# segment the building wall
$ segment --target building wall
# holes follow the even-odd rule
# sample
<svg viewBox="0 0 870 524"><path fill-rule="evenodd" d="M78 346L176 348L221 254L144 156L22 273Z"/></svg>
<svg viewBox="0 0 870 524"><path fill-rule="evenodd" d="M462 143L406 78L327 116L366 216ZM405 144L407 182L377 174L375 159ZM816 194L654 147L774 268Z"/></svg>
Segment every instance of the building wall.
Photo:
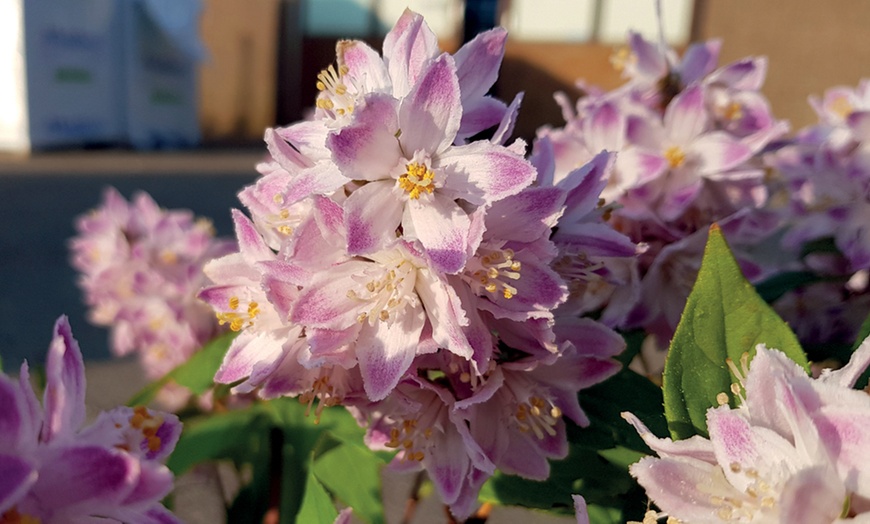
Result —
<svg viewBox="0 0 870 524"><path fill-rule="evenodd" d="M825 89L837 85L855 86L861 78L870 77L870 3L865 0L699 0L696 36L700 38L723 37L722 63L750 55L766 55L769 59L769 72L764 91L771 101L774 113L781 118L790 120L794 129L816 122L815 114L807 103L807 97L812 94L821 95Z"/></svg>

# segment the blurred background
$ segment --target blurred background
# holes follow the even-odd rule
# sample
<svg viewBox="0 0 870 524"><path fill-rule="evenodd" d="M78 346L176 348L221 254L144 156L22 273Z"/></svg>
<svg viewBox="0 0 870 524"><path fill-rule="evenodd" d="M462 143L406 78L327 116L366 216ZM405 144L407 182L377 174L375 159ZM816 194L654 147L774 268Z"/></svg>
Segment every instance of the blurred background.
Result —
<svg viewBox="0 0 870 524"><path fill-rule="evenodd" d="M510 33L501 76L493 91L505 101L526 92L516 134L530 140L539 126L564 124L552 93L559 91L578 97L577 79L609 90L623 82L609 61L630 28L657 39L658 27L651 0L45 0L3 0L0 7L0 241L0 356L7 371L25 358L38 363L43 357L55 317L67 313L88 359L108 358L106 331L87 324L75 274L68 264L67 240L74 234L73 218L100 203L103 188L112 184L129 199L136 190L148 191L163 208L189 208L213 221L220 235L232 235L229 209L237 206L236 192L258 176L253 167L264 154L263 129L296 121L314 104L316 74L335 60L335 39L359 37L379 50L381 39L407 6L424 15L446 51L453 51L480 31L502 24ZM870 71L870 3L863 0L842 0L834 4L805 0L663 0L665 38L677 48L708 38L723 38L721 65L748 55L769 56L769 73L765 91L777 116L791 121L794 130L816 120L806 97L836 85L854 85Z"/></svg>

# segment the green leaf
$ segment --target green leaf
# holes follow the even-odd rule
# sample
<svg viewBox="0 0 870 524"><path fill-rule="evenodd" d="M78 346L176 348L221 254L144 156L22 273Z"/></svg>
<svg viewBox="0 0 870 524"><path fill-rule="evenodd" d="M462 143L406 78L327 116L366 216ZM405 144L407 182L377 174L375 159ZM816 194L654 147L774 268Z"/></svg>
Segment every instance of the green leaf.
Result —
<svg viewBox="0 0 870 524"><path fill-rule="evenodd" d="M220 459L231 459L239 461L262 452L268 454L268 443L263 436L268 436L271 422L262 412L257 404L251 408L223 413L197 417L186 421L180 438L173 452L167 461L167 465L177 476L182 474L198 463Z"/></svg>
<svg viewBox="0 0 870 524"><path fill-rule="evenodd" d="M364 521L373 524L381 524L385 521L381 490L380 473L385 462L371 451L360 446L345 444L341 444L319 456L314 460L313 470L317 477L333 495L345 504L353 508L354 515Z"/></svg>
<svg viewBox="0 0 870 524"><path fill-rule="evenodd" d="M214 377L231 343L239 333L233 332L228 332L217 337L206 343L201 350L195 353L185 362L158 380L147 385L133 396L126 404L130 406L147 405L151 403L162 388L167 384L173 382L185 387L197 395L201 395L214 385Z"/></svg>
<svg viewBox="0 0 870 524"><path fill-rule="evenodd" d="M738 364L744 352L753 355L757 344L761 343L781 351L808 370L808 363L795 335L776 313L758 296L753 287L743 276L718 226L714 224L710 229L702 265L671 344L663 375L663 387L665 414L671 435L675 439L684 439L696 434L706 436L706 409L717 405L717 394L730 391L731 384L737 381L725 363L728 358Z"/></svg>
<svg viewBox="0 0 870 524"><path fill-rule="evenodd" d="M321 523L329 523L334 521L338 514L332 501L329 495L310 468L305 485L305 489L300 510L296 516L295 521L298 524Z"/></svg>

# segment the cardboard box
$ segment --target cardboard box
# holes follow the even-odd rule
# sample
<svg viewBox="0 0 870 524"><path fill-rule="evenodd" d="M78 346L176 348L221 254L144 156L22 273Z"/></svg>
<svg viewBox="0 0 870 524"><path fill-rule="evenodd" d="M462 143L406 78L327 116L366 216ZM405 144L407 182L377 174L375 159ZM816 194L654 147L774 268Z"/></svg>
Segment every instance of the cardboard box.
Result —
<svg viewBox="0 0 870 524"><path fill-rule="evenodd" d="M265 128L276 124L278 31L280 23L280 0L205 0L201 24L201 38L209 54L200 67L199 95L200 103L200 121L204 139L223 141L245 141L262 139Z"/></svg>
<svg viewBox="0 0 870 524"><path fill-rule="evenodd" d="M123 139L122 98L117 86L121 51L119 46L121 6L116 0L6 0L0 3L0 149L22 151L40 148L116 142Z"/></svg>

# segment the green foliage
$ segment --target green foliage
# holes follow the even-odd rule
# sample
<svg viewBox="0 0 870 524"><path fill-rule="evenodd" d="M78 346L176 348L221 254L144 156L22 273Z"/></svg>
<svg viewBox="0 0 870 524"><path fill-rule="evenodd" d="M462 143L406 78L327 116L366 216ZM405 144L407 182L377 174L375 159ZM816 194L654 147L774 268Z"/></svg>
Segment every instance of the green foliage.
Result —
<svg viewBox="0 0 870 524"><path fill-rule="evenodd" d="M198 416L186 420L184 430L175 451L169 458L168 466L178 476L199 463L229 459L240 471L250 471L251 481L243 488L228 509L229 522L260 523L267 508L279 509L280 521L287 524L298 522L330 522L337 514L332 498L354 508L355 516L365 522L379 524L384 521L380 490L380 470L384 463L384 457L369 450L363 444L364 432L345 409L338 407L324 410L319 419L306 415L307 406L294 399L282 398L266 402L256 401L244 409Z"/></svg>
<svg viewBox="0 0 870 524"><path fill-rule="evenodd" d="M706 410L717 404L717 394L730 391L730 385L737 380L725 364L728 358L738 363L744 353L754 354L755 346L760 343L780 350L807 369L807 360L793 332L762 299L742 274L718 226L711 227L700 271L671 344L664 371L663 386L665 413L671 435L676 439L684 439L696 434L706 436Z"/></svg>
<svg viewBox="0 0 870 524"><path fill-rule="evenodd" d="M130 406L145 405L150 404L162 388L169 383L175 383L185 387L196 395L201 395L215 385L213 379L231 343L238 333L228 332L213 339L204 345L202 349L194 354L187 361L170 372L160 379L148 385L138 392L126 404Z"/></svg>

